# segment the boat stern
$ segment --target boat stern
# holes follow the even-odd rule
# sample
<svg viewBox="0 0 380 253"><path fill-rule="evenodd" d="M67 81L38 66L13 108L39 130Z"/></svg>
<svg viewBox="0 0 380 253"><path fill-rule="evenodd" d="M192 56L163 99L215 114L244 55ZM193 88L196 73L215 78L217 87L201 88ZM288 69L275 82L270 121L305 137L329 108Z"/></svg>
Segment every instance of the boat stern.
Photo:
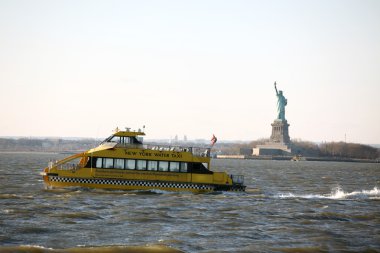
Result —
<svg viewBox="0 0 380 253"><path fill-rule="evenodd" d="M223 172L220 173L216 172L218 173L214 173L214 178L215 186L214 190L217 191L245 191L246 186L244 184L244 176L242 175L229 175Z"/></svg>

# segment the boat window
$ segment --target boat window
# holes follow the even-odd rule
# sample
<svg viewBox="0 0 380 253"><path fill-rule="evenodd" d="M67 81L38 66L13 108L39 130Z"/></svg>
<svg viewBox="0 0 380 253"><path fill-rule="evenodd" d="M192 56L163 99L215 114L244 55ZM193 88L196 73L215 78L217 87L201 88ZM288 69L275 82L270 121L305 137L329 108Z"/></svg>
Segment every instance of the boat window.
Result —
<svg viewBox="0 0 380 253"><path fill-rule="evenodd" d="M167 161L160 161L159 164L159 171L168 171L169 167L169 162Z"/></svg>
<svg viewBox="0 0 380 253"><path fill-rule="evenodd" d="M132 159L126 159L125 164L125 168L127 169L134 170L135 168L136 160Z"/></svg>
<svg viewBox="0 0 380 253"><path fill-rule="evenodd" d="M111 158L104 158L103 161L103 167L106 168L113 168L113 159Z"/></svg>
<svg viewBox="0 0 380 253"><path fill-rule="evenodd" d="M110 141L113 142L119 143L122 141L120 139L122 138L118 136L114 136Z"/></svg>
<svg viewBox="0 0 380 253"><path fill-rule="evenodd" d="M203 174L212 174L214 173L206 168L206 166L209 164L205 163L200 163L197 162L193 163L188 163L188 171L192 173Z"/></svg>
<svg viewBox="0 0 380 253"><path fill-rule="evenodd" d="M102 140L101 144L108 142L110 142L113 137L113 135L112 135L108 137L103 141Z"/></svg>
<svg viewBox="0 0 380 253"><path fill-rule="evenodd" d="M146 170L146 166L147 162L146 160L137 160L136 169L139 170Z"/></svg>
<svg viewBox="0 0 380 253"><path fill-rule="evenodd" d="M179 172L180 168L180 163L178 162L170 162L170 171L173 172Z"/></svg>
<svg viewBox="0 0 380 253"><path fill-rule="evenodd" d="M187 172L188 171L187 164L186 162L181 162L181 166L180 171L183 172Z"/></svg>
<svg viewBox="0 0 380 253"><path fill-rule="evenodd" d="M92 157L91 156L91 160L90 157L86 157L87 162L86 163L84 166L84 168L91 168L96 166L96 158ZM83 162L83 160L80 161Z"/></svg>
<svg viewBox="0 0 380 253"><path fill-rule="evenodd" d="M102 168L102 158L96 158L96 166L94 167L98 168Z"/></svg>
<svg viewBox="0 0 380 253"><path fill-rule="evenodd" d="M156 171L157 171L158 165L158 161L148 161L147 168L147 170Z"/></svg>
<svg viewBox="0 0 380 253"><path fill-rule="evenodd" d="M115 159L114 164L114 168L117 169L124 169L124 159Z"/></svg>

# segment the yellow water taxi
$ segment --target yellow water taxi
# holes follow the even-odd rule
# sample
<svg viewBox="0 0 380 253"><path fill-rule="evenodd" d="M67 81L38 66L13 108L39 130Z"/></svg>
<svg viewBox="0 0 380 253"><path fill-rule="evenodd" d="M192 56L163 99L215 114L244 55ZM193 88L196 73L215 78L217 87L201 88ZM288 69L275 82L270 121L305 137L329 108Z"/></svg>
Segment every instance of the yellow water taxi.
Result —
<svg viewBox="0 0 380 253"><path fill-rule="evenodd" d="M145 134L142 130L134 131L127 128L125 131L115 130L114 134L107 138L97 147L81 153L73 155L62 160L50 163L41 173L45 183L48 187L84 187L123 190L153 190L203 192L222 191L245 191L244 179L243 175L229 175L224 172L214 172L210 170L210 147L203 148L197 147L165 146L161 145L143 144L142 138Z"/></svg>

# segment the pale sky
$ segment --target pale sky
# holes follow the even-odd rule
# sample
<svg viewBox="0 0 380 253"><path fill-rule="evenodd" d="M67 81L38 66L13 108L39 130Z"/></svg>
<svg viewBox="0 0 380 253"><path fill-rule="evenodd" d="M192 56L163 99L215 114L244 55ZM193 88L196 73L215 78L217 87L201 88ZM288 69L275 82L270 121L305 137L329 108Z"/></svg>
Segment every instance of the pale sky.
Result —
<svg viewBox="0 0 380 253"><path fill-rule="evenodd" d="M48 136L104 138L116 127L146 127L147 138L170 138L178 134L180 139L186 134L189 139L210 139L213 133L221 140L252 140L270 137L272 123L276 116L276 97L273 84L275 80L289 102L286 108L290 137L312 141L345 141L371 144L380 142L380 1L358 0L242 1L238 0L144 1L97 1L89 0L57 1L51 0L39 1L0 0L0 136Z"/></svg>

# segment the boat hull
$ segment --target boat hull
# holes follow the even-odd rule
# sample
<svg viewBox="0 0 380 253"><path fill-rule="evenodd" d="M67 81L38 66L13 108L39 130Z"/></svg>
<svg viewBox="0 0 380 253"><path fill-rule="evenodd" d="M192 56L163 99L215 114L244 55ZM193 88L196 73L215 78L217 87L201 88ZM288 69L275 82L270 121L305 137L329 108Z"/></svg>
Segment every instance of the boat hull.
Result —
<svg viewBox="0 0 380 253"><path fill-rule="evenodd" d="M89 178L67 177L63 177L56 175L47 175L43 177L46 186L55 188L68 187L75 187L98 188L103 189L126 190L161 190L165 191L188 192L200 193L204 192L223 191L245 191L245 186L239 185L222 185L214 184L192 183L186 183L163 181L130 180L124 179L98 178Z"/></svg>

